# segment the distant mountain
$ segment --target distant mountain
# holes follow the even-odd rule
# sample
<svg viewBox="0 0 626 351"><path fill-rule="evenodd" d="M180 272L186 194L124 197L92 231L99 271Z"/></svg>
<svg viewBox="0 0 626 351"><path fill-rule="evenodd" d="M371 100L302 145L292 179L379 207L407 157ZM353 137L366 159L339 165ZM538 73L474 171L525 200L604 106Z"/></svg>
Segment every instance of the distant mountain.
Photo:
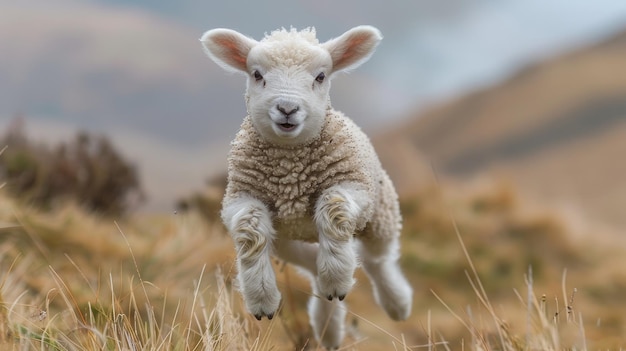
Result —
<svg viewBox="0 0 626 351"><path fill-rule="evenodd" d="M424 177L432 177L431 165L443 176L455 179L464 179L486 175L495 175L509 179L530 196L580 209L596 220L626 228L626 121L626 30L601 43L529 66L505 82L411 115L409 121L375 138L381 157L395 180L401 193L409 194L425 183Z"/></svg>

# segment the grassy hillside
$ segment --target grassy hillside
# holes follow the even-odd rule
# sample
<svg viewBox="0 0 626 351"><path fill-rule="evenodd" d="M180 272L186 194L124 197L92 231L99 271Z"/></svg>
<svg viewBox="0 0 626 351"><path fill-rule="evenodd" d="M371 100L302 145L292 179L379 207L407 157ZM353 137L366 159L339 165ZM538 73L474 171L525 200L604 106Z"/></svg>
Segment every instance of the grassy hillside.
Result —
<svg viewBox="0 0 626 351"><path fill-rule="evenodd" d="M610 224L618 228L626 228L626 219L621 208L626 201L626 164L621 160L626 148L626 76L623 72L626 59L626 31L597 45L531 65L505 82L410 115L408 122L377 138L377 144L393 178L397 180L401 193L410 193L419 189L424 175L431 167L416 167L416 160L424 159L426 164L432 163L442 175L458 179L497 174L512 181L525 194L541 201L550 201L554 204L564 204L587 214L599 222Z"/></svg>
<svg viewBox="0 0 626 351"><path fill-rule="evenodd" d="M46 215L0 195L0 349L93 350L316 350L304 308L310 295L308 285L291 267L275 262L283 303L277 319L259 322L242 310L240 295L233 286L233 247L219 223L201 220L196 213L182 213L159 216L135 216L118 223L96 217L70 205ZM350 333L344 344L346 350L422 349L527 350L618 349L626 344L625 297L626 289L624 247L576 239L565 218L522 202L509 185L484 183L462 188L431 183L420 193L403 201L405 224L401 262L415 290L414 312L407 322L391 322L373 302L369 284L360 271L355 289L348 296Z"/></svg>

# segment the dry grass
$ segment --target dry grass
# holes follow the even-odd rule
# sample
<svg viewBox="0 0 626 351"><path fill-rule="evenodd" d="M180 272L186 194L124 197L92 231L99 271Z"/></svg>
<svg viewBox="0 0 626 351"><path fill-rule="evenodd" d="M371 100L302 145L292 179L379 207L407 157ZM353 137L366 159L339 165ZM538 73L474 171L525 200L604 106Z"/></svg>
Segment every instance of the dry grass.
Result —
<svg viewBox="0 0 626 351"><path fill-rule="evenodd" d="M245 312L233 281L233 245L219 224L205 221L194 213L159 216L136 216L119 223L103 220L70 205L55 213L44 214L18 205L0 193L0 350L318 350L307 322L305 304L310 295L308 285L291 267L275 263L283 300L279 315L271 321L257 322ZM605 251L568 240L567 226L554 216L541 211L527 211L511 188L502 186L457 191L458 196L443 195L437 186L402 204L406 217L402 264L416 290L413 317L402 323L391 322L374 303L365 277L359 271L356 289L348 297L350 329L342 350L559 350L618 349L625 344L622 289L626 284L622 263L623 250Z"/></svg>

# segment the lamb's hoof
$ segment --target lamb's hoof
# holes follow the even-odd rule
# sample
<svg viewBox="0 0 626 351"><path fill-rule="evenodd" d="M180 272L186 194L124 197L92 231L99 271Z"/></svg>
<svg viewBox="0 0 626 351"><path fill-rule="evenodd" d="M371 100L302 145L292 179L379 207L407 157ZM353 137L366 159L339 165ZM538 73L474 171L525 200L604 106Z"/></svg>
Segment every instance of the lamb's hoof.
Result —
<svg viewBox="0 0 626 351"><path fill-rule="evenodd" d="M354 281L352 277L349 277L343 280L339 279L334 279L331 281L320 279L318 276L319 295L325 297L331 302L334 298L338 298L342 302L351 289ZM345 283L346 280L349 283Z"/></svg>
<svg viewBox="0 0 626 351"><path fill-rule="evenodd" d="M340 300L338 301L342 301L344 300L346 296L345 294L340 295L336 295L336 294L334 295L328 295L327 298L329 301L332 301L334 297L336 297Z"/></svg>
<svg viewBox="0 0 626 351"><path fill-rule="evenodd" d="M263 310L258 311L252 312L251 313L258 321L260 321L264 318L262 317L266 317L270 320L272 320L276 314L276 310L275 310L271 312L267 312Z"/></svg>
<svg viewBox="0 0 626 351"><path fill-rule="evenodd" d="M330 288L328 292L323 292L319 295L326 297L327 301L331 301L336 298L340 300L338 301L343 301L349 292L345 290L334 289Z"/></svg>
<svg viewBox="0 0 626 351"><path fill-rule="evenodd" d="M255 314L254 317L259 321L263 319L264 314ZM266 315L265 316L270 320L272 320L274 316L274 313L270 313Z"/></svg>
<svg viewBox="0 0 626 351"><path fill-rule="evenodd" d="M276 313L280 305L281 297L280 293L274 286L273 289L267 289L267 285L264 294L254 294L246 293L249 291L244 289L244 299L248 311L258 320L260 320L264 317L268 317L268 319L272 319Z"/></svg>

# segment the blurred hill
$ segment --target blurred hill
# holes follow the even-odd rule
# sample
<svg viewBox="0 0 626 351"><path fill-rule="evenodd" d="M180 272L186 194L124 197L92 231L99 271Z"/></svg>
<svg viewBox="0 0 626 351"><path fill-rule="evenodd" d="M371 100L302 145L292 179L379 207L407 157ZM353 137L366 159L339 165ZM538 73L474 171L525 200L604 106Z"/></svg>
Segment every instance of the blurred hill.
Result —
<svg viewBox="0 0 626 351"><path fill-rule="evenodd" d="M623 67L626 62L626 30L598 44L528 66L505 82L411 115L408 122L374 138L383 161L402 194L414 193L432 180L431 163L440 175L454 179L476 178L489 174L508 179L527 196L588 214L592 220L622 228L626 227L623 205L626 201L626 165L622 158L626 150L626 74Z"/></svg>

